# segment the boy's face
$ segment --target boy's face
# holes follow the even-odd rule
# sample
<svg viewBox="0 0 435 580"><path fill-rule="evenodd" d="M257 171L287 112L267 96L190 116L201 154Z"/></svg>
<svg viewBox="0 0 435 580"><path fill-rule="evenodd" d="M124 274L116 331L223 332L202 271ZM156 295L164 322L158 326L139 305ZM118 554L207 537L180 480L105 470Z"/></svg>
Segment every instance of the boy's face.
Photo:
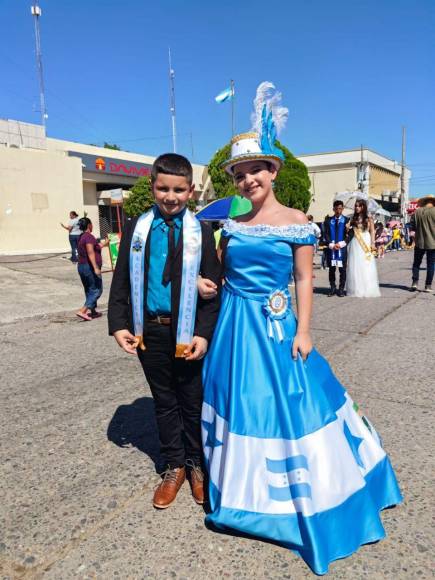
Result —
<svg viewBox="0 0 435 580"><path fill-rule="evenodd" d="M339 204L337 204L337 205L333 207L334 214L337 218L341 216L343 212L343 205Z"/></svg>
<svg viewBox="0 0 435 580"><path fill-rule="evenodd" d="M182 176L170 175L159 173L152 187L153 192L156 204L164 217L171 217L181 212L186 207L188 200L192 198L194 191L194 184L190 184L186 177Z"/></svg>

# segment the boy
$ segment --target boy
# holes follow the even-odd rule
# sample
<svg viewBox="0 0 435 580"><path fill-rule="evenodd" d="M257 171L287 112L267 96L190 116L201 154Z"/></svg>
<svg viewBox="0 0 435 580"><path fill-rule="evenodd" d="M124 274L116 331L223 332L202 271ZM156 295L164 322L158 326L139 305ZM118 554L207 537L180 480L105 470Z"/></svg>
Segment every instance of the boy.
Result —
<svg viewBox="0 0 435 580"><path fill-rule="evenodd" d="M221 269L216 253L213 235L210 228L197 220L186 207L194 192L191 163L185 158L171 153L162 155L155 160L151 173L151 181L155 204L150 211L127 222L121 240L119 254L110 292L108 316L109 332L125 352L138 355L154 399L162 458L168 466L153 497L153 506L163 510L171 505L186 477L185 465L189 466L192 495L197 503L204 504L200 418L202 402L202 363L218 317L219 295L209 302L197 297L197 273L218 283Z"/></svg>
<svg viewBox="0 0 435 580"><path fill-rule="evenodd" d="M346 272L347 258L347 249L348 233L346 228L349 218L342 215L344 207L342 200L335 200L333 204L333 210L334 214L332 217L326 216L324 223L324 237L328 249L327 256L327 261L329 269L329 277L330 289L328 295L330 297L336 295L340 297L345 297ZM337 266L339 270L339 290L336 289L336 270Z"/></svg>

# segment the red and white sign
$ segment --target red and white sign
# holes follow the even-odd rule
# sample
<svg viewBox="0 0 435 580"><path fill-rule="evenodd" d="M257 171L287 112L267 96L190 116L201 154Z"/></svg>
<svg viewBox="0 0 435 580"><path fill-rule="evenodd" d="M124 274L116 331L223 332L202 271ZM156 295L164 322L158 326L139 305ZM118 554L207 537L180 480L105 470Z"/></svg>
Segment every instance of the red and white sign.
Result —
<svg viewBox="0 0 435 580"><path fill-rule="evenodd" d="M88 172L109 174L126 176L134 178L149 176L151 172L151 165L114 158L100 156L96 156L88 154L70 151L68 155L75 157L81 157L82 165L83 170Z"/></svg>
<svg viewBox="0 0 435 580"><path fill-rule="evenodd" d="M408 202L407 213L409 214L413 214L416 210L418 207L418 200L412 200Z"/></svg>

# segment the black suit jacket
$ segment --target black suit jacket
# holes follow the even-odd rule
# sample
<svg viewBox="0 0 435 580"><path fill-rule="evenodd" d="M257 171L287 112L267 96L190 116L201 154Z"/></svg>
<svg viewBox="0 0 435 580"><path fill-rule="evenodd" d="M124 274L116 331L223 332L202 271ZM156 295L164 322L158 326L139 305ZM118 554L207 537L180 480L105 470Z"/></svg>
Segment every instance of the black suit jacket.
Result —
<svg viewBox="0 0 435 580"><path fill-rule="evenodd" d="M111 335L118 330L127 329L134 334L133 325L132 308L130 298L130 282L129 265L131 240L138 218L136 217L126 221L120 244L118 258L112 281L109 299L108 315L109 333ZM201 276L212 280L220 288L221 265L217 256L214 237L211 228L200 221L202 232L202 251L200 269ZM220 294L216 298L209 300L204 300L198 297L194 335L203 337L209 341L211 340L218 316L220 303ZM181 287L182 265L183 232L181 229L175 252L171 283L171 304L172 330L174 337L176 336L178 321ZM150 252L150 241L151 237L149 234L145 250L144 311L144 337L147 333L147 322L146 301Z"/></svg>
<svg viewBox="0 0 435 580"><path fill-rule="evenodd" d="M329 216L325 219L324 224L324 237L325 241L328 246L332 241L330 233L330 222L332 218L333 217ZM345 241L347 245L349 241L349 233L347 229L346 228L347 223L349 222L349 218L344 216L343 215L345 222L344 241Z"/></svg>

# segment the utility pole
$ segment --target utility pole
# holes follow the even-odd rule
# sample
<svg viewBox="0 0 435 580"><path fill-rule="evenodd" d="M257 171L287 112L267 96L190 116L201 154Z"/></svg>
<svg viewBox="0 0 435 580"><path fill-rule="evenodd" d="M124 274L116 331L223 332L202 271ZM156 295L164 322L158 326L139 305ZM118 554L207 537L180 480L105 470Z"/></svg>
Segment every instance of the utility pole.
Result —
<svg viewBox="0 0 435 580"><path fill-rule="evenodd" d="M192 163L194 160L194 147L193 138L193 134L194 133L190 132L190 136L191 152L191 157Z"/></svg>
<svg viewBox="0 0 435 580"><path fill-rule="evenodd" d="M231 94L231 133L232 137L234 136L235 132L235 85L234 80L230 80Z"/></svg>
<svg viewBox="0 0 435 580"><path fill-rule="evenodd" d="M363 150L363 146L361 143L360 150L360 162L358 174L358 190L363 191L364 168Z"/></svg>
<svg viewBox="0 0 435 580"><path fill-rule="evenodd" d="M42 126L46 129L46 121L48 117L45 102L45 94L43 72L40 33L39 20L42 14L42 12L37 0L35 0L35 4L31 6L31 13L34 19L35 40L36 52L36 59L39 82L40 100L40 109Z"/></svg>
<svg viewBox="0 0 435 580"><path fill-rule="evenodd" d="M406 216L407 202L408 202L406 189L405 178L405 168L406 146L406 129L403 125L402 130L402 153L401 164L400 187L400 211L402 219L405 221Z"/></svg>
<svg viewBox="0 0 435 580"><path fill-rule="evenodd" d="M168 48L169 70L170 96L170 108L172 127L172 132L173 152L176 153L176 121L175 98L175 82L174 84L175 76L175 72L172 67L171 58L171 51L169 46Z"/></svg>

